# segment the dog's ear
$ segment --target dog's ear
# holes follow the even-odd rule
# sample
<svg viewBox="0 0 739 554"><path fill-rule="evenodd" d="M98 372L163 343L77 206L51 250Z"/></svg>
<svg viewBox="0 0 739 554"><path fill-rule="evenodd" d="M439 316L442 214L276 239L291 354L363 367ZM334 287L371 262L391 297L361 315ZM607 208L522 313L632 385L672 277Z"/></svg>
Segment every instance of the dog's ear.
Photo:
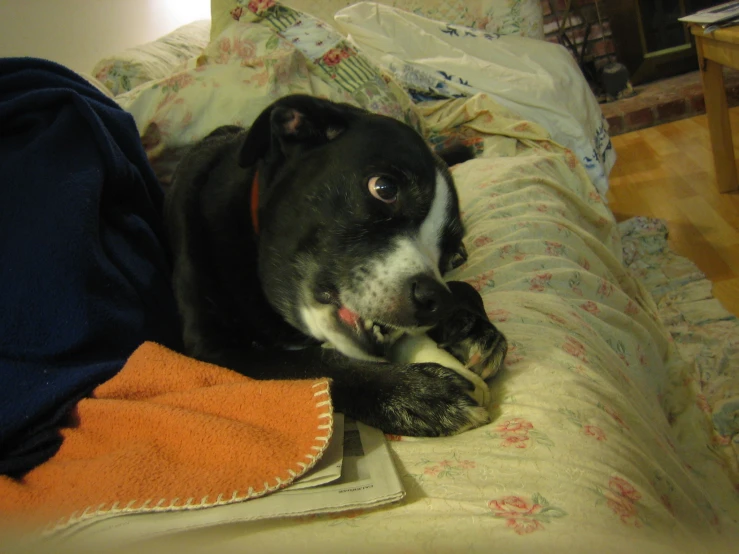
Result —
<svg viewBox="0 0 739 554"><path fill-rule="evenodd" d="M262 112L250 129L242 147L239 157L239 165L244 168L255 164L257 160L273 155L287 158L294 149L318 146L334 139L344 131L352 114L361 110L345 104L339 104L305 95L291 95L278 100Z"/></svg>

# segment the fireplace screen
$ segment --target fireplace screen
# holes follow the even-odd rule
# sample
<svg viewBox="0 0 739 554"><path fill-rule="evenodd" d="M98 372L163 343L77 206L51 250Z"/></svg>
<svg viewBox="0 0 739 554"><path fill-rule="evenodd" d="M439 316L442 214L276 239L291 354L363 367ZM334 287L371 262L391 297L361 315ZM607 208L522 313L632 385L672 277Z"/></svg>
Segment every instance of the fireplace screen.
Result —
<svg viewBox="0 0 739 554"><path fill-rule="evenodd" d="M619 59L629 69L634 84L675 75L696 69L697 65L696 56L691 37L683 23L679 22L678 18L706 8L721 4L726 0L600 0L601 4L607 6L613 38Z"/></svg>
<svg viewBox="0 0 739 554"><path fill-rule="evenodd" d="M691 13L722 3L708 0L638 0L639 7L646 45L646 52L654 52L680 46L686 43L686 35L685 26L677 19Z"/></svg>

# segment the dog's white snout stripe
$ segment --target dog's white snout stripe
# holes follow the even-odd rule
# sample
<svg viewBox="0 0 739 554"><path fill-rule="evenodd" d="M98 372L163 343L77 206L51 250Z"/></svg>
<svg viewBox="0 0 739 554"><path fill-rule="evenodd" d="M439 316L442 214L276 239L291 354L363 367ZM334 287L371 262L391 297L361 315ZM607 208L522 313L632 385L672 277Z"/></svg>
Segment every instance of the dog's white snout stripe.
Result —
<svg viewBox="0 0 739 554"><path fill-rule="evenodd" d="M430 261L430 267L440 281L441 277L438 267L441 254L441 240L445 225L448 223L450 197L449 184L442 173L437 170L435 184L434 197L429 211L420 227L418 235L418 247Z"/></svg>

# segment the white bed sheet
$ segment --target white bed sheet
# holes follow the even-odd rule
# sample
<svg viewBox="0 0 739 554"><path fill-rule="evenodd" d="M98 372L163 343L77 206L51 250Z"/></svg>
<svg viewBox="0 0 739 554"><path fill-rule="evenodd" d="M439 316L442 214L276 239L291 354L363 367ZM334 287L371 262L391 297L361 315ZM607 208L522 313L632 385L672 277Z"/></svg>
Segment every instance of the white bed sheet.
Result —
<svg viewBox="0 0 739 554"><path fill-rule="evenodd" d="M517 113L524 119L538 123L549 132L553 140L572 150L586 169L597 189L604 198L608 187L608 177L616 158L607 130L607 124L596 99L573 58L563 47L540 40L518 36L498 36L430 19L398 9L371 2L361 2L337 12L334 25L357 45L361 52L390 73L418 98L425 96L446 97L471 96L477 93L484 93Z"/></svg>

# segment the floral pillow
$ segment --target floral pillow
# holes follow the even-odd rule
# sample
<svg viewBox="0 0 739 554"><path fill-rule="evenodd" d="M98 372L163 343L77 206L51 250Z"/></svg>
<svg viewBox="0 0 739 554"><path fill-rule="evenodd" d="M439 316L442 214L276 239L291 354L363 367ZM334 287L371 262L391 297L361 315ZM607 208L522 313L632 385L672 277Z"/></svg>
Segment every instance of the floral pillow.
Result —
<svg viewBox="0 0 739 554"><path fill-rule="evenodd" d="M308 59L309 71L332 85L337 85L353 97L357 105L371 111L397 118L421 130L421 123L413 108L412 100L404 90L390 77L389 73L383 72L357 51L346 41L344 36L322 21L310 15L293 9L273 0L251 0L244 6L245 0L231 0L236 7L229 12L232 19L231 25L242 23L255 23L269 27L281 38L288 41Z"/></svg>
<svg viewBox="0 0 739 554"><path fill-rule="evenodd" d="M498 35L507 35L511 34L543 39L543 16L540 0L384 0L379 3L399 8L433 19L474 28ZM212 38L217 36L228 23L228 19L234 10L259 8L272 0L212 0L211 9L213 24ZM355 0L286 0L285 4L330 22L336 12L357 2Z"/></svg>
<svg viewBox="0 0 739 554"><path fill-rule="evenodd" d="M104 84L113 95L122 94L144 83L170 75L175 68L191 58L200 54L207 44L210 30L210 21L204 20L188 24L152 42L131 48L102 59L93 68L92 73L96 79Z"/></svg>
<svg viewBox="0 0 739 554"><path fill-rule="evenodd" d="M287 94L302 93L348 103L404 121L423 133L423 124L410 97L392 78L384 74L348 43L342 35L318 19L270 0L254 0L245 4L234 0L228 23L197 58L192 59L178 71L164 78L150 82L116 98L119 103L134 116L150 161L162 183L166 185L186 149L221 125L232 124L248 127L268 104Z"/></svg>

